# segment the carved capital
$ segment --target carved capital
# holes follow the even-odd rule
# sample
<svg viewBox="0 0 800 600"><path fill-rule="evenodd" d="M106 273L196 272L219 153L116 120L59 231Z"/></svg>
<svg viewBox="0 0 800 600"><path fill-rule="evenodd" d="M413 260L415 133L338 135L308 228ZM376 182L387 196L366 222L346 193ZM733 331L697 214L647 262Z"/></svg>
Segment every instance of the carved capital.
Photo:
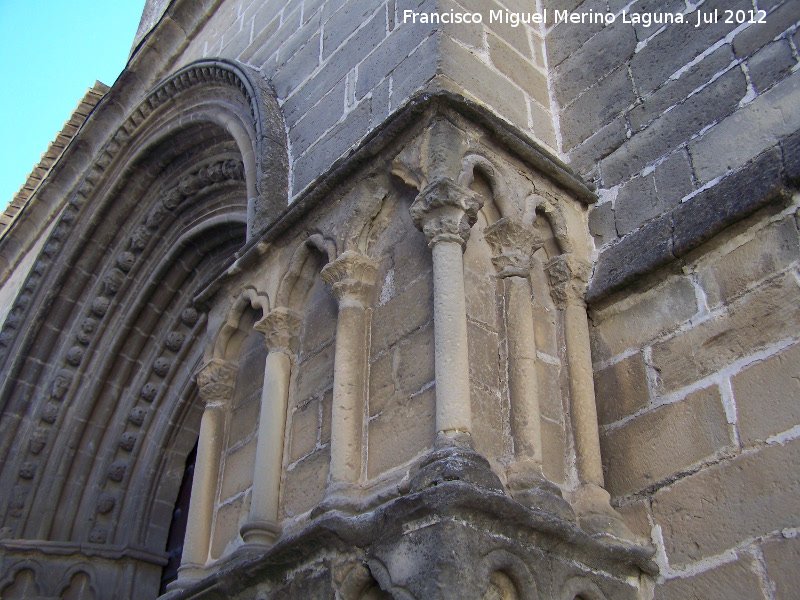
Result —
<svg viewBox="0 0 800 600"><path fill-rule="evenodd" d="M422 190L410 207L410 212L416 227L424 233L430 247L442 241L459 243L464 248L469 238L471 226L477 221L477 214L483 204L480 196L469 189L465 188L446 178L440 178L433 181Z"/></svg>
<svg viewBox="0 0 800 600"><path fill-rule="evenodd" d="M531 267L531 259L534 252L541 248L544 242L538 231L527 228L507 217L503 217L484 230L484 237L489 244L493 252L492 261L498 272L499 277L503 278L513 276L528 277Z"/></svg>
<svg viewBox="0 0 800 600"><path fill-rule="evenodd" d="M333 261L327 264L321 271L321 276L324 281L331 285L333 294L339 303L340 307L348 305L363 306L367 303L374 287L377 274L377 266L371 259L355 251L346 251Z"/></svg>
<svg viewBox="0 0 800 600"><path fill-rule="evenodd" d="M196 374L196 378L201 398L205 401L206 405L226 403L232 398L238 369L236 365L220 359L212 359L201 367Z"/></svg>
<svg viewBox="0 0 800 600"><path fill-rule="evenodd" d="M562 254L550 260L545 266L549 278L552 298L560 310L568 305L578 305L585 306L585 299L588 281L591 273L591 264L570 254Z"/></svg>
<svg viewBox="0 0 800 600"><path fill-rule="evenodd" d="M254 329L264 334L267 348L270 352L283 352L290 355L297 352L298 334L301 322L301 316L292 310L284 307L276 307L254 325Z"/></svg>

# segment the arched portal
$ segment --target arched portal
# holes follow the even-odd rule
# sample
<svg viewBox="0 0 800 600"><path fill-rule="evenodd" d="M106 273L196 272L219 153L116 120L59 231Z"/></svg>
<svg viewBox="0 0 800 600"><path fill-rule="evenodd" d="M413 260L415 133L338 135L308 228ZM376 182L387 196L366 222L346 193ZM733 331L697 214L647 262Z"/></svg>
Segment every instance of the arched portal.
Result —
<svg viewBox="0 0 800 600"><path fill-rule="evenodd" d="M202 409L193 375L202 362L206 332L206 305L195 305L194 298L232 261L252 230L262 227L286 201L285 136L276 105L264 80L242 67L226 61L203 61L185 67L157 86L123 121L61 204L61 213L2 330L0 362L6 377L0 388L0 483L14 492L3 496L0 517L4 547L2 570L8 571L32 553L43 553L49 562L35 580L47 596L77 584L64 576L88 552L95 558L91 586L115 597L144 597L156 595L171 518L187 457L197 440ZM113 117L113 106L101 106L101 116Z"/></svg>

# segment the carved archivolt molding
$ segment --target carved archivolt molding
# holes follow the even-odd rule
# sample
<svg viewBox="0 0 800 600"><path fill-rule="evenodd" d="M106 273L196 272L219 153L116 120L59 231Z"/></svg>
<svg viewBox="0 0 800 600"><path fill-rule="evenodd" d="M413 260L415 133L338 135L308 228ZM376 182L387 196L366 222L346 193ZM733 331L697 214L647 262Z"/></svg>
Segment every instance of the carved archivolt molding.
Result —
<svg viewBox="0 0 800 600"><path fill-rule="evenodd" d="M65 243L74 226L78 213L92 195L99 182L103 180L109 167L122 150L129 148L134 140L149 141L146 132L149 117L161 107L186 91L212 86L232 90L246 103L255 137L251 141L254 153L247 152L248 156L255 156L257 162L254 166L259 173L265 169L261 162L265 142L284 146L282 124L279 131L267 131L266 128L277 129L279 114L274 98L265 81L245 73L246 68L229 61L220 59L200 61L187 66L165 80L147 95L121 124L96 155L92 165L88 168L83 178L68 198L62 213L13 306L0 333L0 365L6 361L8 350L14 343L18 329L25 319L31 300ZM220 177L231 179L244 179L246 169L240 164L219 164L198 172L194 178L187 178L168 195L165 203L172 203L191 194L193 187ZM131 248L144 248L151 235L145 228L136 232ZM262 186L257 173L253 182L253 191L258 194ZM156 210L147 226L159 218Z"/></svg>
<svg viewBox="0 0 800 600"><path fill-rule="evenodd" d="M53 380L51 398L62 401L86 354L86 347L90 345L103 320L108 320L113 313L108 311L114 297L133 276L135 264L154 233L164 226L170 214L176 211L187 199L199 193L207 187L226 180L242 180L244 176L243 162L236 160L223 160L204 166L183 178L164 195L165 200L157 202L130 236L128 245L130 250L119 253L114 262L100 278L100 293L91 303L76 335L77 344L69 348L64 357L62 365ZM48 441L47 429L58 421L60 406L49 401L39 414L40 424L36 431L38 442L30 448L39 454ZM165 378L172 367L172 359L161 355L154 362L152 368L157 377ZM178 351L186 337L186 333L175 331L168 336L166 343L167 349L174 353ZM137 406L129 416L130 423L138 427L144 424L147 413L146 409ZM24 463L20 470L20 478L30 480L34 478L38 463ZM143 390L142 396L146 401L152 392ZM116 478L109 476L112 481L122 481L122 475Z"/></svg>

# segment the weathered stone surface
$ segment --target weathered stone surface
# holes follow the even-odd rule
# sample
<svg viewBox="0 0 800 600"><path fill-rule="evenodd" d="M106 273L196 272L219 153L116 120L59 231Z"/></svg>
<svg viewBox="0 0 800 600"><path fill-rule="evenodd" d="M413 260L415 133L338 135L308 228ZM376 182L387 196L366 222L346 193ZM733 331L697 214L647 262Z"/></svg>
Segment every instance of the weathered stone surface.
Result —
<svg viewBox="0 0 800 600"><path fill-rule="evenodd" d="M490 59L493 65L518 85L531 97L544 107L549 109L550 101L546 75L534 67L528 58L521 56L508 44L496 35L489 33L487 37Z"/></svg>
<svg viewBox="0 0 800 600"><path fill-rule="evenodd" d="M651 535L650 515L649 504L647 500L641 500L616 508L616 510L621 516L631 531L642 539L650 539Z"/></svg>
<svg viewBox="0 0 800 600"><path fill-rule="evenodd" d="M666 110L685 100L689 94L702 85L710 81L712 77L725 68L735 59L729 45L723 45L681 74L680 78L667 80L660 88L646 97L642 103L631 109L629 115L633 131L639 131L656 119Z"/></svg>
<svg viewBox="0 0 800 600"><path fill-rule="evenodd" d="M472 323L468 323L468 338L470 361L470 378L481 384L494 390L499 390L499 368L500 364L499 351L499 340L497 334Z"/></svg>
<svg viewBox="0 0 800 600"><path fill-rule="evenodd" d="M788 527L797 527L800 510L800 483L797 479L795 466L800 458L800 441L795 440L784 445L775 445L728 460L685 478L656 494L652 501L654 519L662 528L668 557L672 565L679 565L716 555L748 539Z"/></svg>
<svg viewBox="0 0 800 600"><path fill-rule="evenodd" d="M767 15L764 23L752 25L737 33L733 41L733 48L737 56L742 57L748 56L774 39L792 24L800 20L800 8L794 2L784 2L781 6ZM769 10L763 1L758 8Z"/></svg>
<svg viewBox="0 0 800 600"><path fill-rule="evenodd" d="M767 569L767 574L774 585L775 595L776 600L790 599L798 590L798 574L796 566L800 563L800 538L796 537L790 538L779 538L765 542L762 546Z"/></svg>
<svg viewBox="0 0 800 600"><path fill-rule="evenodd" d="M480 386L473 386L471 390L471 403L473 419L473 438L476 450L492 462L497 461L503 455L503 417L500 398L498 392L487 390Z"/></svg>
<svg viewBox="0 0 800 600"><path fill-rule="evenodd" d="M605 433L601 438L601 445L607 489L614 496L622 496L658 484L696 464L712 457L732 444L725 415L717 388L709 388L692 394L681 401L657 408Z"/></svg>
<svg viewBox="0 0 800 600"><path fill-rule="evenodd" d="M333 371L335 344L331 343L315 354L298 364L297 373L295 403L299 404L305 400L314 396L318 393L326 390L333 382Z"/></svg>
<svg viewBox="0 0 800 600"><path fill-rule="evenodd" d="M214 536L209 554L214 558L219 558L224 554L227 547L235 543L238 538L239 525L246 514L246 510L244 504L244 498L240 496L230 502L223 504L218 508L215 521Z"/></svg>
<svg viewBox="0 0 800 600"><path fill-rule="evenodd" d="M800 258L800 243L798 239L798 232L794 217L790 216L759 231L753 239L736 248L727 254L714 260L700 262L697 268L698 279L705 293L709 306L714 307L722 303L726 303L745 292L747 288L764 278L775 274L788 267Z"/></svg>
<svg viewBox="0 0 800 600"><path fill-rule="evenodd" d="M310 453L315 447L317 443L317 435L319 424L319 401L313 400L294 412L291 417L291 443L289 458L291 463Z"/></svg>
<svg viewBox="0 0 800 600"><path fill-rule="evenodd" d="M694 287L687 278L673 277L656 287L636 296L620 308L611 308L593 315L592 319L594 326L590 328L592 343L593 360L606 360L631 348L640 348L647 342L673 330L686 321L697 312Z"/></svg>
<svg viewBox="0 0 800 600"><path fill-rule="evenodd" d="M616 228L620 235L624 235L638 228L641 224L670 210L678 201L663 201L656 192L654 175L647 176L633 179L619 189L615 205Z"/></svg>
<svg viewBox="0 0 800 600"><path fill-rule="evenodd" d="M543 473L547 479L558 484L565 484L567 477L567 459L566 436L565 427L563 423L554 422L548 419L543 419L541 423L543 458Z"/></svg>
<svg viewBox="0 0 800 600"><path fill-rule="evenodd" d="M220 490L220 497L223 501L235 495L244 491L251 486L253 482L256 445L255 441L252 441L225 456L222 478L222 484Z"/></svg>
<svg viewBox="0 0 800 600"><path fill-rule="evenodd" d="M478 98L499 112L505 114L510 121L520 125L527 124L527 108L523 90L489 67L480 59L445 36L440 38L440 48L441 56L439 66L441 73L450 78L469 95Z"/></svg>
<svg viewBox="0 0 800 600"><path fill-rule="evenodd" d="M650 401L649 385L642 355L638 353L595 373L595 389L599 424L606 425L620 420L635 413L645 407Z"/></svg>
<svg viewBox="0 0 800 600"><path fill-rule="evenodd" d="M256 432L260 410L260 397L257 395L249 401L245 403L232 412L228 437L228 448L234 447L250 437Z"/></svg>
<svg viewBox="0 0 800 600"><path fill-rule="evenodd" d="M415 456L432 447L435 435L435 388L430 388L415 396L402 398L385 409L381 414L370 420L369 427L368 476L373 477L378 474L405 463ZM396 435L399 430L404 431L402 436Z"/></svg>
<svg viewBox="0 0 800 600"><path fill-rule="evenodd" d="M789 40L784 39L772 43L759 50L748 62L749 69L751 69L751 80L756 91L763 92L790 73L796 62Z"/></svg>
<svg viewBox="0 0 800 600"><path fill-rule="evenodd" d="M743 444L750 445L800 424L800 381L797 374L800 373L800 346L795 345L780 352L776 355L750 366L732 378L732 382L737 409L739 433Z"/></svg>
<svg viewBox="0 0 800 600"><path fill-rule="evenodd" d="M595 246L599 248L612 242L616 241L619 237L616 227L614 210L611 202L607 202L603 204L593 208L589 214L588 222L590 231L594 237Z"/></svg>
<svg viewBox="0 0 800 600"><path fill-rule="evenodd" d="M636 44L636 34L631 24L623 24L620 18L613 24L603 28L586 43L569 55L554 71L555 95L557 101L563 106L568 104L582 92L590 87L602 77L613 70L620 62L624 61L633 54Z"/></svg>
<svg viewBox="0 0 800 600"><path fill-rule="evenodd" d="M322 500L327 481L330 462L329 449L324 449L315 452L295 465L285 472L282 487L281 505L283 514L290 517L304 513L312 509Z"/></svg>
<svg viewBox="0 0 800 600"><path fill-rule="evenodd" d="M584 92L562 110L562 136L564 149L568 151L588 138L604 125L609 122L635 101L633 86L627 68L622 66Z"/></svg>
<svg viewBox="0 0 800 600"><path fill-rule="evenodd" d="M433 284L431 275L427 273L422 275L405 289L396 293L387 303L374 309L372 338L373 342L372 352L375 352L395 344L398 340L419 328L433 318Z"/></svg>
<svg viewBox="0 0 800 600"><path fill-rule="evenodd" d="M690 24L670 26L669 35L656 36L642 51L637 53L631 61L631 68L636 86L644 94L656 88L684 65L688 64L696 57L736 27L736 23L726 23L724 19L718 19L716 23L703 24L699 27L694 27L698 14L694 11L686 16ZM714 0L703 5L702 12L708 12L730 10L747 10L753 7L745 0L738 0L734 2L727 0Z"/></svg>
<svg viewBox="0 0 800 600"><path fill-rule="evenodd" d="M800 115L791 109L800 103L800 73L795 72L768 91L760 95L749 104L715 125L702 136L688 145L696 176L701 183L706 183L746 163L777 143L785 136L795 133L800 127ZM757 189L761 187L759 171L751 172Z"/></svg>
<svg viewBox="0 0 800 600"><path fill-rule="evenodd" d="M605 186L612 186L639 172L660 157L666 155L694 134L700 132L703 128L720 120L735 110L740 100L746 94L747 84L744 74L737 70L731 70L657 119L646 128L636 134L626 143L604 160L601 165Z"/></svg>
<svg viewBox="0 0 800 600"><path fill-rule="evenodd" d="M685 600L691 598L707 600L727 600L734 597L761 600L765 599L758 574L757 567L752 558L746 555L740 555L736 561L703 572L693 576L671 579L656 587L655 596L656 600Z"/></svg>
<svg viewBox="0 0 800 600"><path fill-rule="evenodd" d="M549 37L546 47L549 65L554 68L575 52L593 36L603 28L603 23L572 23L568 21L562 21L557 24ZM605 4L599 0L573 0L569 2L546 2L542 5L548 9L548 25L552 25L554 20L553 10L574 10L579 4L584 11L604 12L606 8Z"/></svg>
<svg viewBox="0 0 800 600"><path fill-rule="evenodd" d="M784 274L760 286L751 293L730 305L725 312L669 339L654 345L652 353L653 364L660 372L658 387L665 392L696 381L774 341L796 336L800 333L800 291L793 276Z"/></svg>

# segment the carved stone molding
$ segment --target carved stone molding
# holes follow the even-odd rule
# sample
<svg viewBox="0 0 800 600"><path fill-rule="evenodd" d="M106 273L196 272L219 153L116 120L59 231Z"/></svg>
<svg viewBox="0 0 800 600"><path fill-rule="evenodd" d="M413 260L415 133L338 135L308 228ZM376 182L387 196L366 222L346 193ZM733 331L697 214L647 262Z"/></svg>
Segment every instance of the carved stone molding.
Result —
<svg viewBox="0 0 800 600"><path fill-rule="evenodd" d="M498 275L502 278L514 276L523 277L528 277L531 267L531 259L534 252L541 248L544 242L539 232L525 227L508 217L504 217L484 229L484 237L492 250L492 261L498 271Z"/></svg>
<svg viewBox="0 0 800 600"><path fill-rule="evenodd" d="M422 190L409 209L415 226L424 233L430 247L442 241L456 242L464 249L469 238L471 228L477 220L477 214L483 204L479 196L467 188L461 186L449 179L440 178L433 181Z"/></svg>
<svg viewBox="0 0 800 600"><path fill-rule="evenodd" d="M332 293L341 306L348 305L355 305L362 306L366 305L373 290L377 274L377 266L371 259L357 252L348 250L324 267L321 272L322 279L332 287Z"/></svg>
<svg viewBox="0 0 800 600"><path fill-rule="evenodd" d="M550 283L552 297L558 308L562 309L569 304L576 304L584 306L588 282L592 267L591 264L570 254L562 254L552 259L546 263L545 267Z"/></svg>
<svg viewBox="0 0 800 600"><path fill-rule="evenodd" d="M268 351L282 352L291 355L297 352L298 340L298 334L302 319L300 315L293 310L283 307L276 307L254 325L254 329L265 335L265 340Z"/></svg>

